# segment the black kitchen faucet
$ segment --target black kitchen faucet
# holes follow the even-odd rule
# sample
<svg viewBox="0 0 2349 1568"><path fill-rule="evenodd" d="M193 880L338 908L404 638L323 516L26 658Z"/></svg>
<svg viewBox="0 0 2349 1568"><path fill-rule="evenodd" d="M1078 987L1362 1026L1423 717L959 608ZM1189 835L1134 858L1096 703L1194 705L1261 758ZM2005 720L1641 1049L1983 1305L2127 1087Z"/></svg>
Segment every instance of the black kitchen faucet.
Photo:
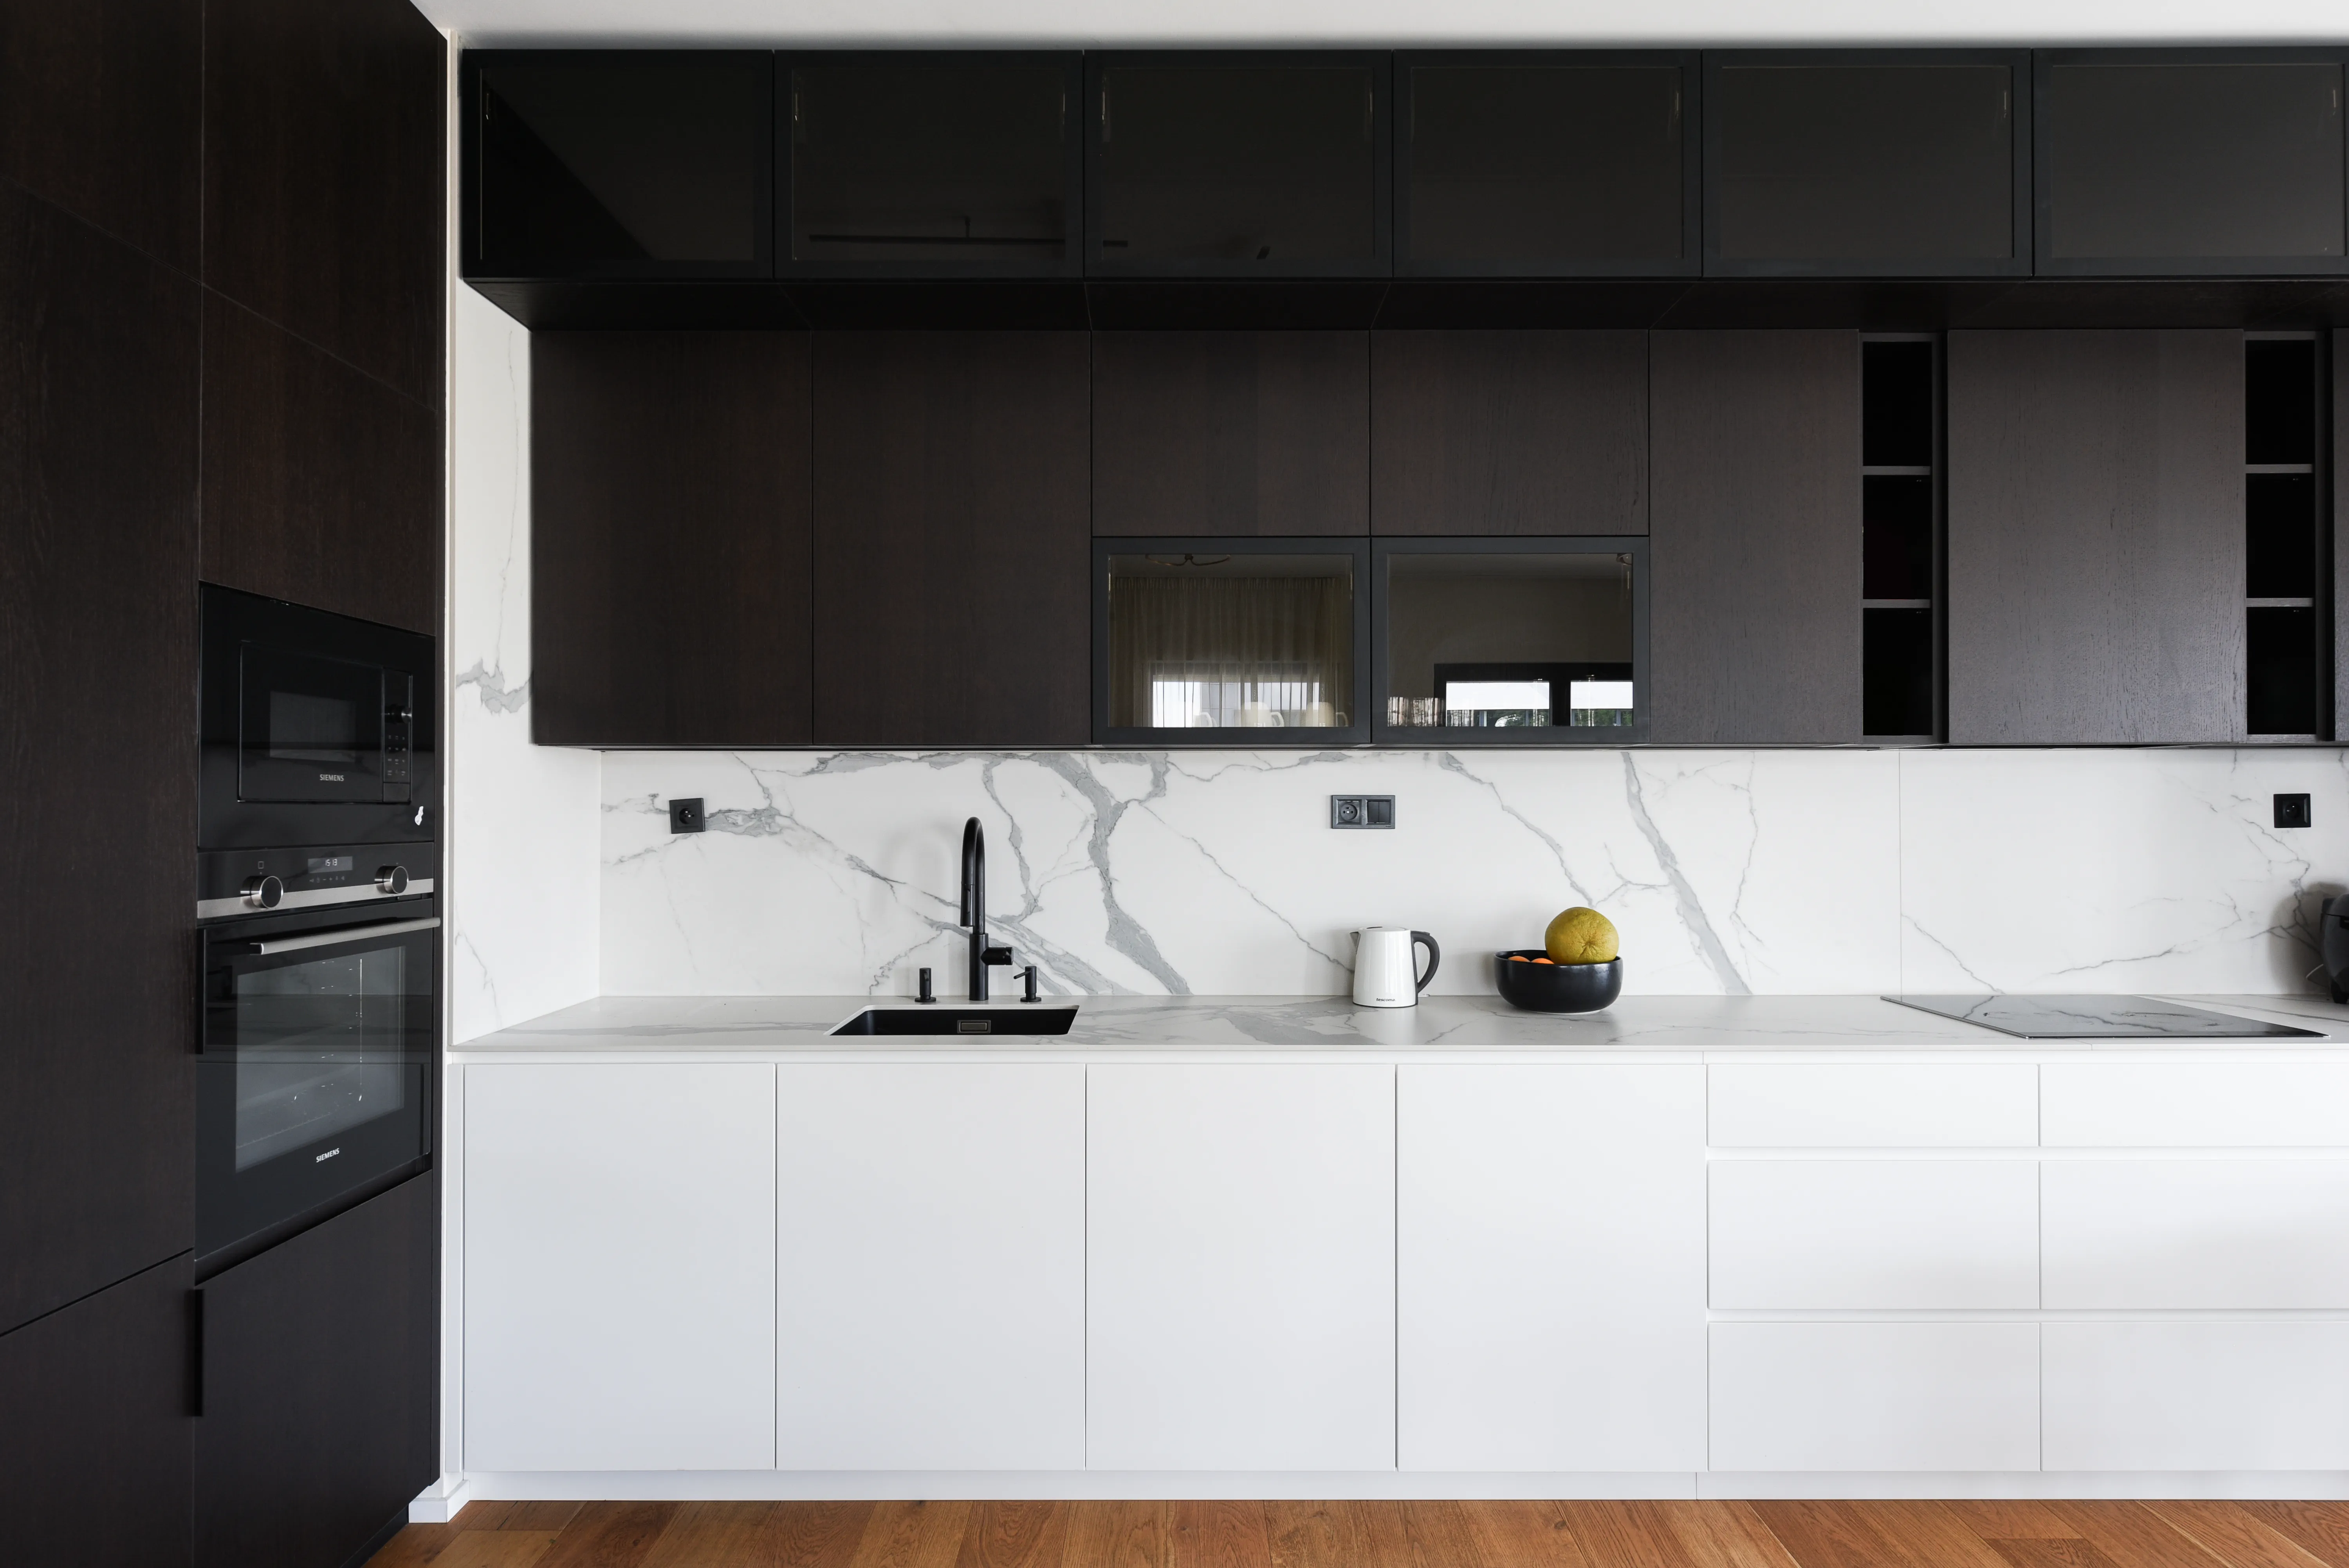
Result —
<svg viewBox="0 0 2349 1568"><path fill-rule="evenodd" d="M966 823L962 846L960 904L960 921L969 931L969 1000L977 1003L989 1001L988 969L992 964L1010 965L1013 955L1009 946L988 947L985 928L985 854L983 831L978 818L973 815Z"/></svg>

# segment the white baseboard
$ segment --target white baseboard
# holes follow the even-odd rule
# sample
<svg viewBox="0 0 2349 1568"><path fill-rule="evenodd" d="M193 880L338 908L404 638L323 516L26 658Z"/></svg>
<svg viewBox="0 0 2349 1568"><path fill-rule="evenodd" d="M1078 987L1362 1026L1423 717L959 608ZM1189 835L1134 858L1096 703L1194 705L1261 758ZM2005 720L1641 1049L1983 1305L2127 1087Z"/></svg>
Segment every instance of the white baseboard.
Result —
<svg viewBox="0 0 2349 1568"><path fill-rule="evenodd" d="M475 1472L455 1480L451 1511L467 1499L559 1501L1300 1499L1329 1500L1981 1498L2349 1499L2349 1471L2163 1472L1815 1472L1756 1474L1702 1472L1346 1472L941 1471L826 1472L742 1471Z"/></svg>
<svg viewBox="0 0 2349 1568"><path fill-rule="evenodd" d="M413 1500L409 1507L409 1521L412 1523L448 1523L475 1494L471 1490L468 1478L460 1476L444 1476Z"/></svg>

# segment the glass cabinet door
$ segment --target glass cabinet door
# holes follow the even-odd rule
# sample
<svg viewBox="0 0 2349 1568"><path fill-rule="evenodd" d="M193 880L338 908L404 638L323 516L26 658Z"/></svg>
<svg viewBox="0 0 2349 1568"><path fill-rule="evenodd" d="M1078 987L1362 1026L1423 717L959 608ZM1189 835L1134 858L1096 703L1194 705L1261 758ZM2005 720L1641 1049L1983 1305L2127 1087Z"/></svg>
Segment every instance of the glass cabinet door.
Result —
<svg viewBox="0 0 2349 1568"><path fill-rule="evenodd" d="M1204 549L1195 541L1165 549L1120 545L1097 556L1102 633L1098 724L1102 738L1243 744L1326 743L1368 738L1368 726L1359 701L1360 659L1368 608L1361 597L1361 548L1301 541L1248 541Z"/></svg>
<svg viewBox="0 0 2349 1568"><path fill-rule="evenodd" d="M1645 738L1647 718L1640 675L1646 629L1644 539L1567 539L1539 549L1522 540L1381 543L1374 569L1380 575L1379 654L1381 681L1376 738L1402 743L1627 743Z"/></svg>

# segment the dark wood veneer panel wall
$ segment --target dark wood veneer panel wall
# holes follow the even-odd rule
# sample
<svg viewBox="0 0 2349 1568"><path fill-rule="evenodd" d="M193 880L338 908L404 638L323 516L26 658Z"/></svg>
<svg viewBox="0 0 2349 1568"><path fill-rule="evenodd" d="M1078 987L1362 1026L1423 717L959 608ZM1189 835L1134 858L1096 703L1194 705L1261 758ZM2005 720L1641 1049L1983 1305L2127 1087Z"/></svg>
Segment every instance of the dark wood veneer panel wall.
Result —
<svg viewBox="0 0 2349 1568"><path fill-rule="evenodd" d="M533 339L534 738L543 744L667 746L806 744L810 738L810 345L804 333L538 333Z"/></svg>
<svg viewBox="0 0 2349 1568"><path fill-rule="evenodd" d="M199 292L192 281L9 185L0 184L0 989L9 1013L0 1059L0 1330L13 1326L186 1250L192 1242L193 1076L189 1052L195 1016L191 871L195 837L195 606Z"/></svg>
<svg viewBox="0 0 2349 1568"><path fill-rule="evenodd" d="M1855 742L1861 724L1860 657L1859 349L1857 333L1831 330L1659 332L1652 335L1651 693L1654 740L1697 744Z"/></svg>
<svg viewBox="0 0 2349 1568"><path fill-rule="evenodd" d="M814 339L814 741L824 745L1082 745L1090 737L1089 339L1083 332L818 333Z"/></svg>
<svg viewBox="0 0 2349 1568"><path fill-rule="evenodd" d="M213 582L428 634L440 633L443 500L442 431L440 414L214 293L205 297L203 371L202 575Z"/></svg>
<svg viewBox="0 0 2349 1568"><path fill-rule="evenodd" d="M1370 335L1366 332L1104 332L1092 335L1092 532L1105 535L1360 535L1368 532L1370 513Z"/></svg>
<svg viewBox="0 0 2349 1568"><path fill-rule="evenodd" d="M1961 745L2229 742L2244 736L2243 337L2233 330L2106 331L1952 331L1947 345L1950 740Z"/></svg>
<svg viewBox="0 0 2349 1568"><path fill-rule="evenodd" d="M1372 336L1371 531L1381 535L1634 535L1648 533L1649 390L1648 333L1640 330L1382 331Z"/></svg>
<svg viewBox="0 0 2349 1568"><path fill-rule="evenodd" d="M203 282L437 411L442 404L447 42L406 0L208 0L205 15Z"/></svg>
<svg viewBox="0 0 2349 1568"><path fill-rule="evenodd" d="M155 258L192 275L198 267L203 6L201 0L72 0L64 4L19 3L0 6L0 175Z"/></svg>

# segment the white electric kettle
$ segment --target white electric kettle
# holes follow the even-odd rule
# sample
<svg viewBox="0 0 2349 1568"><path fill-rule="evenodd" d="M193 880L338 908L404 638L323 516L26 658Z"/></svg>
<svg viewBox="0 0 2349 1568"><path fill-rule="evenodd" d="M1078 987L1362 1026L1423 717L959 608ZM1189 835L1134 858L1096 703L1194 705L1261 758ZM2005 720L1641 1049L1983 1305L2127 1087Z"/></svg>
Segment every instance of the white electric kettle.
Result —
<svg viewBox="0 0 2349 1568"><path fill-rule="evenodd" d="M1413 1006L1440 965L1440 947L1429 932L1398 928L1372 927L1350 933L1357 945L1352 996L1356 1005L1372 1007L1405 1007ZM1423 943L1430 952L1425 974L1416 973L1415 947Z"/></svg>

